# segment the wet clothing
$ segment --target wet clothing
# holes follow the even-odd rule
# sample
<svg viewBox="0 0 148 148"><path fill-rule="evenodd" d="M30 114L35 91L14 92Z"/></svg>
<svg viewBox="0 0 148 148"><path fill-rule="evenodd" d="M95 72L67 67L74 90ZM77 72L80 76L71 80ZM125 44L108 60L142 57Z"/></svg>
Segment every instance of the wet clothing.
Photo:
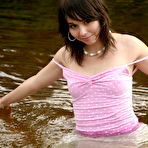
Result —
<svg viewBox="0 0 148 148"><path fill-rule="evenodd" d="M148 59L148 56L128 64L117 66L105 71L92 76L88 76L80 74L69 69L60 64L53 58L53 62L59 66L63 71L63 76L67 81L69 91L72 96L73 100L73 108L75 117L76 125L76 129L80 134L85 135L91 137L98 137L118 135L128 133L134 131L138 128L140 124L133 110L132 101L132 81L133 83L132 77L129 72L128 66L142 61Z"/></svg>

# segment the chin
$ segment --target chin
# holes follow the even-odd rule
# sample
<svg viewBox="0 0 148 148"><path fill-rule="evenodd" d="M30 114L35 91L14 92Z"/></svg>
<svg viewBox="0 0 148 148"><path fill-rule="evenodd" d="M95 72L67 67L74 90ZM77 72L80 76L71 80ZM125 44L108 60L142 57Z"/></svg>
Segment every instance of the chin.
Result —
<svg viewBox="0 0 148 148"><path fill-rule="evenodd" d="M96 43L97 41L96 40L94 41L87 42L84 44L88 45L92 45Z"/></svg>

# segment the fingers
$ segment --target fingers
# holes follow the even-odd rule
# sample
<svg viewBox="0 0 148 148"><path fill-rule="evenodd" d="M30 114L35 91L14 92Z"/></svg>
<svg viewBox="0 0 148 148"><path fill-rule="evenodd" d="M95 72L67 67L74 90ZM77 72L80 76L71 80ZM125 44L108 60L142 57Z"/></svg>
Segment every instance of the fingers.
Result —
<svg viewBox="0 0 148 148"><path fill-rule="evenodd" d="M0 111L0 117L2 115L6 115L11 113L11 107L9 106L1 106Z"/></svg>
<svg viewBox="0 0 148 148"><path fill-rule="evenodd" d="M1 103L0 104L0 111L2 112L4 110L9 110L10 112L11 108L11 105L6 105L6 106Z"/></svg>
<svg viewBox="0 0 148 148"><path fill-rule="evenodd" d="M7 104L9 105L5 105L1 102L1 98L0 101L0 119L7 120L12 118L11 115L11 105Z"/></svg>
<svg viewBox="0 0 148 148"><path fill-rule="evenodd" d="M12 120L13 119L12 116L11 111L11 107L7 107L9 106L6 107L2 108L4 109L0 108L0 119L7 121L10 121L10 118Z"/></svg>
<svg viewBox="0 0 148 148"><path fill-rule="evenodd" d="M4 105L2 104L0 104L0 109L4 109Z"/></svg>
<svg viewBox="0 0 148 148"><path fill-rule="evenodd" d="M0 104L0 109L6 109L10 108L10 105L5 106L2 104Z"/></svg>
<svg viewBox="0 0 148 148"><path fill-rule="evenodd" d="M11 108L11 106L1 106L0 109L0 111L5 110L10 110Z"/></svg>
<svg viewBox="0 0 148 148"><path fill-rule="evenodd" d="M6 109L10 108L10 105L8 104L4 104L0 98L0 109Z"/></svg>

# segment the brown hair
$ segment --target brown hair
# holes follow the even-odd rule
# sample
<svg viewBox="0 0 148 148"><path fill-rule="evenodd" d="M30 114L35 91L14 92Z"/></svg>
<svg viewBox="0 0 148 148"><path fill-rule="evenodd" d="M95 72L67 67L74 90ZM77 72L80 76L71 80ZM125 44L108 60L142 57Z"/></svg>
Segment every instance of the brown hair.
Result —
<svg viewBox="0 0 148 148"><path fill-rule="evenodd" d="M83 48L85 44L77 40L73 41L74 42L69 41L68 37L69 27L66 18L67 16L74 20L90 22L96 20L98 20L100 24L101 28L99 36L101 40L104 45L105 49L103 55L107 52L110 46L116 47L115 46L115 41L110 32L110 19L108 14L108 10L106 6L103 1L104 0L60 0L60 4L58 13L59 27L59 31L62 35L64 39L67 51L68 50L70 50L71 56L71 57L75 58L76 62L80 65L81 65L84 55L84 53Z"/></svg>

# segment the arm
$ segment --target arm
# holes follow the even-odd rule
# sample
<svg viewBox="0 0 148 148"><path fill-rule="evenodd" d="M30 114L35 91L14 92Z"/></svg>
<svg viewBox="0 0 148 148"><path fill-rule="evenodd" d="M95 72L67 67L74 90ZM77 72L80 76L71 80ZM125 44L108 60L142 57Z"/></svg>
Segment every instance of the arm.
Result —
<svg viewBox="0 0 148 148"><path fill-rule="evenodd" d="M6 95L0 99L0 108L2 108L6 106L9 106L10 104L21 100L29 95L30 95L36 92L42 88L47 86L51 84L53 82L61 77L62 77L62 69L55 64L54 64L52 60L50 63L35 75L25 81L19 86L11 92Z"/></svg>

